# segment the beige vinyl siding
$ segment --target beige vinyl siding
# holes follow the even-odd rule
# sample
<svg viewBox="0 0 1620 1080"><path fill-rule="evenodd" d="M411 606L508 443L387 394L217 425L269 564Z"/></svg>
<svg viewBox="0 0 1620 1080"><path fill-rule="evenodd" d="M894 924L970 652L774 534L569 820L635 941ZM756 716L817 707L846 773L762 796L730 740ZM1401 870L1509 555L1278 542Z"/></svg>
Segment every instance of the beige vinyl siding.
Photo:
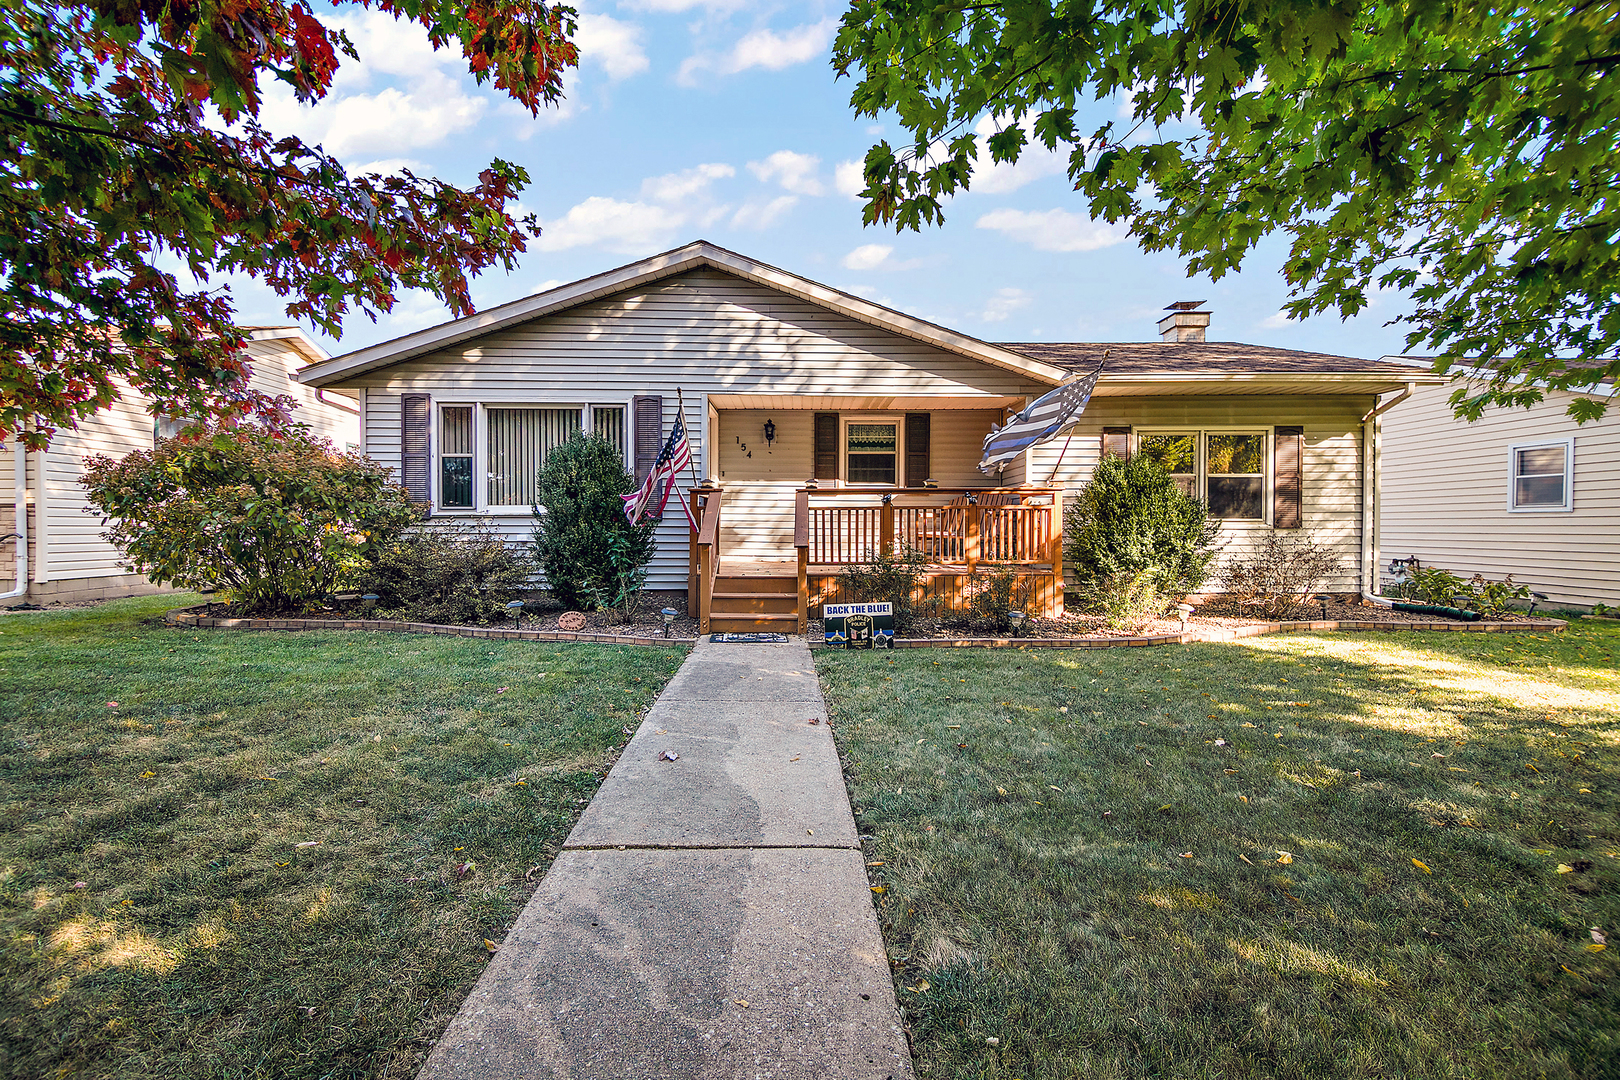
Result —
<svg viewBox="0 0 1620 1080"><path fill-rule="evenodd" d="M1553 604L1620 603L1620 413L1613 408L1604 419L1579 426L1565 414L1571 395L1554 390L1545 401L1528 409L1497 409L1471 424L1456 420L1447 401L1454 386L1424 388L1383 416L1382 484L1385 504L1381 545L1385 559L1417 556L1425 565L1441 567L1466 577L1477 572L1494 579L1511 573L1516 581L1548 594ZM1574 438L1570 511L1509 512L1509 448L1514 445Z"/></svg>
<svg viewBox="0 0 1620 1080"><path fill-rule="evenodd" d="M426 392L438 403L625 405L637 394L662 395L664 435L675 417L677 387L684 392L695 460L707 462L708 394L867 397L875 393L914 398L996 398L1037 394L1047 388L1029 379L854 320L722 272L703 269L585 305L353 379L343 385L366 390L365 451L396 470L400 466L399 396ZM743 439L755 452L753 467L771 470L749 494L728 491L724 520L737 523L774 513L775 493L790 492L812 473L808 458L810 413L772 412L779 429L778 448L761 457L763 415ZM660 525L648 586L657 590L686 588L688 536L684 517L677 508ZM514 543L527 540L535 522L527 514L489 518ZM716 467L731 479L726 443L736 447L722 409ZM966 452L939 441L947 421L935 413L935 439L951 462ZM774 517L762 527L766 536L782 535ZM791 494L784 499L791 550Z"/></svg>
<svg viewBox="0 0 1620 1080"><path fill-rule="evenodd" d="M812 410L721 410L719 416L717 447L724 502L722 552L744 558L791 557L795 494L813 472L813 416ZM931 413L930 472L943 488L993 486L994 482L976 469L984 438L992 422L999 420L1000 410L950 410ZM775 423L776 440L767 448L762 429L768 418ZM860 411L859 415L891 415L904 430L904 413L882 414ZM901 469L903 473L904 450L901 446Z"/></svg>
<svg viewBox="0 0 1620 1080"><path fill-rule="evenodd" d="M1287 397L1248 396L1240 397L1094 397L1072 434L1032 449L1009 469L1009 482L1051 483L1054 474L1071 499L1089 478L1100 453L1103 427L1211 429L1216 428L1268 428L1279 425L1302 425L1306 431L1303 463L1302 530L1288 532L1331 545L1341 558L1341 572L1326 586L1336 591L1358 591L1362 540L1361 416L1373 406L1369 396L1309 396ZM1208 589L1214 589L1223 560L1250 550L1271 527L1266 522L1234 521L1223 524L1217 542L1219 553ZM1267 521L1270 515L1269 449L1268 445Z"/></svg>
<svg viewBox="0 0 1620 1080"><path fill-rule="evenodd" d="M340 393L326 392L326 402L319 399L317 389L295 381L290 374L308 361L294 350L290 339L251 340L246 350L252 370L252 386L266 394L291 396L296 405L293 419L309 426L312 434L330 441L340 450L359 446L358 404Z"/></svg>

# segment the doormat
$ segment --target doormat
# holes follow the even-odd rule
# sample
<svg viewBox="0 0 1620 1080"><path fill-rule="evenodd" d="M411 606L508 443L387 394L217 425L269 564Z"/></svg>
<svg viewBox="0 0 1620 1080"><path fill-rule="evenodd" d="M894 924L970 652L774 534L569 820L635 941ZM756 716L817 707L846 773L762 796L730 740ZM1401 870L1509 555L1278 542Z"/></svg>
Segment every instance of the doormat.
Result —
<svg viewBox="0 0 1620 1080"><path fill-rule="evenodd" d="M785 643L788 639L785 634L766 632L757 633L717 633L709 635L711 642L744 644L759 643Z"/></svg>

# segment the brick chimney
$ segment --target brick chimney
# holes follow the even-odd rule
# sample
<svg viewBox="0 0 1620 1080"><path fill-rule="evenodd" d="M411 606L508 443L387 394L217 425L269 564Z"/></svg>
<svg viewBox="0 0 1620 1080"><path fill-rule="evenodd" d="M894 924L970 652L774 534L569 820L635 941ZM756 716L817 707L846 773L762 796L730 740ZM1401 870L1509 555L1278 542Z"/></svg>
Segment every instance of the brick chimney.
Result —
<svg viewBox="0 0 1620 1080"><path fill-rule="evenodd" d="M1205 341L1205 331L1209 324L1211 313L1197 310L1205 301L1177 301L1164 309L1171 313L1158 321L1158 328L1162 341L1172 343Z"/></svg>

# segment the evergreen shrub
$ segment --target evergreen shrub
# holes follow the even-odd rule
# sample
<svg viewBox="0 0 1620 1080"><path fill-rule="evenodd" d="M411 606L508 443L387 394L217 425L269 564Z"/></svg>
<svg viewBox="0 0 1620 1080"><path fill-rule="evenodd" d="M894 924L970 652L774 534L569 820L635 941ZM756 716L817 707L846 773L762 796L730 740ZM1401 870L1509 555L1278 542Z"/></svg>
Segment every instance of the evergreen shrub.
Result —
<svg viewBox="0 0 1620 1080"><path fill-rule="evenodd" d="M555 599L569 609L621 608L627 617L633 613L646 579L648 565L656 549L653 521L634 526L626 518L621 497L635 489L634 477L623 466L621 449L599 436L578 433L549 452L538 475L535 512L539 523L533 534L533 554Z"/></svg>

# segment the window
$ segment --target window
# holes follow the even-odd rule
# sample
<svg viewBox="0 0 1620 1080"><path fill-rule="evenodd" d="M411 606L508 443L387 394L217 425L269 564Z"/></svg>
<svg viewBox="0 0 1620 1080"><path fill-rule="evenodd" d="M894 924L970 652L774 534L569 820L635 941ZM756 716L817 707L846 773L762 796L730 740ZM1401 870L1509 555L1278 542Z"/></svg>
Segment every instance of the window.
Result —
<svg viewBox="0 0 1620 1080"><path fill-rule="evenodd" d="M1509 510L1514 511L1566 511L1571 509L1571 476L1573 440L1563 440L1558 442L1518 445L1510 448L1510 477Z"/></svg>
<svg viewBox="0 0 1620 1080"><path fill-rule="evenodd" d="M1206 434L1206 464L1207 498L1210 514L1216 518L1263 520L1265 487L1264 464L1264 437L1259 434Z"/></svg>
<svg viewBox="0 0 1620 1080"><path fill-rule="evenodd" d="M1196 456L1196 434L1145 434L1140 437L1140 453L1161 465L1172 477L1184 493L1190 497L1197 497Z"/></svg>
<svg viewBox="0 0 1620 1080"><path fill-rule="evenodd" d="M491 507L528 507L534 503L537 475L547 453L580 429L581 411L576 408L551 409L531 408L486 408L488 489L487 505Z"/></svg>
<svg viewBox="0 0 1620 1080"><path fill-rule="evenodd" d="M897 483L897 465L899 454L899 421L890 419L878 420L853 419L846 424L847 479L851 485L892 485Z"/></svg>
<svg viewBox="0 0 1620 1080"><path fill-rule="evenodd" d="M591 429L593 433L606 439L620 450L622 456L626 448L626 438L625 408L621 406L596 406L591 409L592 419Z"/></svg>
<svg viewBox="0 0 1620 1080"><path fill-rule="evenodd" d="M1225 432L1219 431L1145 432L1136 435L1137 452L1162 465L1184 493L1207 502L1210 516L1216 519L1266 521L1267 490L1267 434L1260 431Z"/></svg>
<svg viewBox="0 0 1620 1080"><path fill-rule="evenodd" d="M471 406L445 406L440 411L440 506L449 509L472 509L473 505L473 410Z"/></svg>

